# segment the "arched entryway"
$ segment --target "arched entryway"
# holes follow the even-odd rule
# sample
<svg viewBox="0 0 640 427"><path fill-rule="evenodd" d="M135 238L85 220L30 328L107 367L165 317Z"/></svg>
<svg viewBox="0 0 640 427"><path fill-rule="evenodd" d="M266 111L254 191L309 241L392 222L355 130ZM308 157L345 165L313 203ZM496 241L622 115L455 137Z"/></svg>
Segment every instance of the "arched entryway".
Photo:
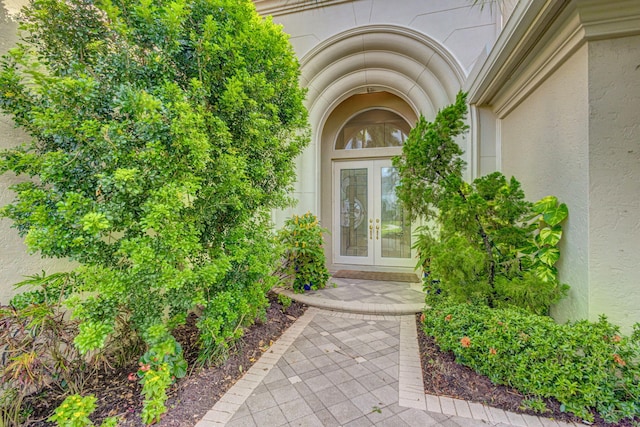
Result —
<svg viewBox="0 0 640 427"><path fill-rule="evenodd" d="M360 214L366 213L365 222L368 244L376 238L376 220L383 221L383 211L394 196L382 194L382 180L394 178L389 159L401 153L401 144L373 142L371 147L364 138L366 133L402 131L405 135L421 114L431 120L438 110L454 101L464 79L464 74L458 62L442 45L425 35L408 28L389 25L371 25L352 29L321 42L301 59L301 84L309 89L306 101L312 133L311 144L298 161L298 181L292 195L299 201L296 207L275 214L274 218L277 224L292 214L310 211L317 213L323 226L333 232L327 237L325 249L330 269L335 270L356 266L363 270L396 271L411 271L416 260L406 258L406 252L398 246L399 241L406 242L407 225L397 218L384 229L387 246L363 248L364 242L355 242L365 234L360 230L349 230L341 218L355 214L354 209L360 209ZM356 180L348 175L367 169L368 192L372 190L378 205L354 206L343 213L345 203L357 203L348 199L340 201L341 195L351 190L341 187L341 175L348 181ZM367 130L359 140L351 138L350 133L361 121L375 126L378 121L387 126ZM353 258L363 251L367 253L366 260ZM398 239L392 244L390 238L395 229ZM351 235L352 241L342 239L343 232ZM473 150L466 145L465 152L470 156ZM379 239L382 240L383 227L380 223ZM382 252L399 256L390 257L382 256ZM389 125L397 125L397 130L391 131ZM395 258L388 262L382 258Z"/></svg>
<svg viewBox="0 0 640 427"><path fill-rule="evenodd" d="M411 249L412 227L408 217L395 195L395 188L398 183L398 174L391 161L392 157L401 154L402 146L416 118L415 114L406 102L394 95L384 91L352 96L341 103L327 119L322 137L323 169L322 177L323 189L322 216L326 225L331 224L330 261L335 269L353 267L368 269L411 269L415 264Z"/></svg>

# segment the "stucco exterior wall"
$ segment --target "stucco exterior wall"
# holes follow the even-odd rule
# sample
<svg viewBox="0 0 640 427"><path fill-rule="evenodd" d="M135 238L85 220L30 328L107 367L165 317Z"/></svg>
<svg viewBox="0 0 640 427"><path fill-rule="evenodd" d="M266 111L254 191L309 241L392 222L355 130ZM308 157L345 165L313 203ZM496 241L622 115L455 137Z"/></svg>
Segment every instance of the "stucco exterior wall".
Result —
<svg viewBox="0 0 640 427"><path fill-rule="evenodd" d="M325 226L330 227L328 220L322 212L326 210L321 195L332 182L322 175L325 144L321 143L325 126L332 112L343 102L355 95L384 91L399 97L413 109L413 115L423 114L431 120L439 109L453 102L456 94L462 87L465 77L495 40L502 24L502 15L488 7L474 7L468 0L406 0L395 2L384 0L361 0L357 1L321 0L313 3L300 1L255 0L259 13L273 14L273 20L282 25L302 63L301 84L309 89L307 101L312 129L312 141L297 162L298 180L292 196L299 201L295 208L274 214L274 221L280 225L291 213L316 212ZM461 142L471 164L473 148L467 139Z"/></svg>
<svg viewBox="0 0 640 427"><path fill-rule="evenodd" d="M590 294L590 316L593 320L601 313L605 313L610 320L627 328L635 322L640 322L640 35L589 42L589 95L590 101L589 124L589 211L590 229L589 238L590 280L592 284Z"/></svg>
<svg viewBox="0 0 640 427"><path fill-rule="evenodd" d="M496 143L498 137L497 118L489 108L478 108L475 113L478 117L475 125L477 129L471 129L478 133L479 144L477 152L474 160L477 164L473 165L477 170L477 176L483 176L499 170L498 158L499 160L498 152L499 148Z"/></svg>
<svg viewBox="0 0 640 427"><path fill-rule="evenodd" d="M488 6L482 9L475 7L467 0L408 0L400 1L378 0L362 0L343 2L317 2L319 7L297 11L294 7L293 12L275 16L274 21L284 25L285 31L291 35L291 42L298 56L302 58L318 43L344 31L360 26L384 24L396 25L416 30L428 35L449 49L467 72L472 68L476 60L487 44L491 44L496 37L500 21ZM256 1L257 9L261 10L266 2Z"/></svg>
<svg viewBox="0 0 640 427"><path fill-rule="evenodd" d="M548 195L554 195L569 206L569 217L564 226L564 239L560 246L561 256L559 263L560 279L571 286L570 295L554 308L553 313L556 320L563 321L589 317L589 203L588 114L588 50L584 45L541 85L513 110L501 120L501 155L502 171L507 177L514 176L521 182L527 198L532 202Z"/></svg>
<svg viewBox="0 0 640 427"><path fill-rule="evenodd" d="M595 320L603 313L627 334L640 319L640 116L640 103L640 3L634 0L619 0L614 8L605 0L573 0L566 2L519 2L492 50L468 79L471 104L475 111L489 110L499 118L496 128L497 166L507 174L514 174L522 183L527 196L533 199L553 194L569 205L570 211L561 248L560 279L572 286L570 297L553 308L552 313L558 321L586 319ZM480 127L491 120L479 114ZM481 139L487 137L477 128L473 135Z"/></svg>

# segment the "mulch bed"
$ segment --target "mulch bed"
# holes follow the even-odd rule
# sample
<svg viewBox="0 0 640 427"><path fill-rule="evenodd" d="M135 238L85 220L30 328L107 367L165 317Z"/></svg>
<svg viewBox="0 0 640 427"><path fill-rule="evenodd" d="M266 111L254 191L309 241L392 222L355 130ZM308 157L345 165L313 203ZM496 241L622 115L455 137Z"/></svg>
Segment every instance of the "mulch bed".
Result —
<svg viewBox="0 0 640 427"><path fill-rule="evenodd" d="M294 301L285 311L275 295L270 295L271 304L267 311L267 321L257 323L246 330L235 350L221 366L202 368L192 368L191 372L167 390L169 398L166 403L168 410L163 416L158 426L194 426L231 386L243 375L268 347L273 342L306 310L306 306ZM142 408L141 387L137 380L133 381L128 380L128 374L137 370L137 362L133 360L130 365L114 370L105 370L91 376L84 389L83 395L94 394L97 398L97 408L92 417L97 426L107 416L116 416L120 418L119 426L143 426L140 416ZM64 398L51 391L46 391L28 399L28 403L34 410L27 426L52 426L45 420ZM186 325L176 329L173 334L183 347L185 357L191 367L196 367L198 330L195 325L196 317L191 315Z"/></svg>
<svg viewBox="0 0 640 427"><path fill-rule="evenodd" d="M258 322L247 330L233 353L222 366L203 368L192 368L191 372L168 390L167 413L163 416L159 426L183 427L194 426L259 357L305 310L306 306L295 302L285 311L273 294L265 323ZM581 422L578 418L560 411L560 403L551 399L544 400L549 411L540 415L522 408L522 402L526 397L516 390L505 386L494 385L485 377L462 365L456 364L454 354L441 352L433 338L426 336L418 326L418 336L424 383L426 393L472 401L514 412L538 415L559 420ZM107 416L118 416L121 420L119 426L141 426L140 413L142 408L141 387L138 382L128 380L129 373L137 371L137 364L133 360L130 365L116 370L104 370L91 376L82 394L96 394L98 408L92 418L97 424ZM27 426L50 426L45 420L64 398L50 391L28 398L28 402L34 410ZM193 315L186 325L177 329L174 334L182 346L190 366L196 366L198 332ZM596 417L595 426L613 426ZM630 420L615 425L629 427L633 425Z"/></svg>
<svg viewBox="0 0 640 427"><path fill-rule="evenodd" d="M165 427L192 426L203 417L222 396L244 373L293 322L304 313L307 307L294 301L288 309L283 312L282 307L274 296L267 312L267 322L254 325L244 335L236 352L222 366L203 370L184 379L167 403L169 410L159 425Z"/></svg>

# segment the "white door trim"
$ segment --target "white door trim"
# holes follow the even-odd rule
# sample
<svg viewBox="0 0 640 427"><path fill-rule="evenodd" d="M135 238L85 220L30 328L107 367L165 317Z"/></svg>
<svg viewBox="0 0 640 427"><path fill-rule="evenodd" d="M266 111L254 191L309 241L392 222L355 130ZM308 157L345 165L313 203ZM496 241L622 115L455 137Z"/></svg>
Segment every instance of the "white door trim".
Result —
<svg viewBox="0 0 640 427"><path fill-rule="evenodd" d="M411 249L405 258L393 258L389 256L383 256L383 246L384 234L402 233L407 231L394 231L390 228L398 226L394 224L384 223L383 213L382 186L382 169L392 167L390 158L389 159L365 160L334 161L332 167L332 219L333 264L381 267L411 268L415 266L415 251ZM366 193L359 189L359 197L365 201L352 196L353 206L349 205L341 195L344 190L340 171L348 169L361 171L358 177L353 176L361 187L366 180ZM357 241L354 245L354 255L347 255L342 253L342 246L343 226L351 221L357 222L357 229L350 229L348 238ZM408 233L413 234L413 225ZM384 203L391 202L387 199Z"/></svg>

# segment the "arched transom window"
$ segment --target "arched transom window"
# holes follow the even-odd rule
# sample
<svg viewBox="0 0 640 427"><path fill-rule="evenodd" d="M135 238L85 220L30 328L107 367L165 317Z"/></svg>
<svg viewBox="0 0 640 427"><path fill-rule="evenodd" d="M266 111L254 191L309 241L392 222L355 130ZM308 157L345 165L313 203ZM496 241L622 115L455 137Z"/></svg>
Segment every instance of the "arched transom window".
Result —
<svg viewBox="0 0 640 427"><path fill-rule="evenodd" d="M339 133L336 143L336 150L353 150L377 148L390 147L401 147L405 141L410 128L406 121L396 113L387 110L375 109L363 112L357 115L348 121Z"/></svg>

